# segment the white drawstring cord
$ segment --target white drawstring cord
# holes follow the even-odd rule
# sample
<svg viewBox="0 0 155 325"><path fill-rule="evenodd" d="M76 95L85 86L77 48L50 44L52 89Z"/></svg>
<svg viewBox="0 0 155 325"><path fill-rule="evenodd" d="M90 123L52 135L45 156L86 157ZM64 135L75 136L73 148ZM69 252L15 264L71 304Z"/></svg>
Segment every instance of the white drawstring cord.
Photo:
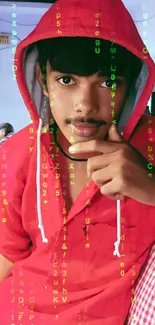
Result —
<svg viewBox="0 0 155 325"><path fill-rule="evenodd" d="M121 232L121 213L120 200L117 200L117 241L114 243L115 249L113 253L113 255L120 257L119 249Z"/></svg>
<svg viewBox="0 0 155 325"><path fill-rule="evenodd" d="M45 237L44 228L44 227L42 223L41 207L40 192L40 158L41 160L40 153L40 140L41 136L42 124L43 124L42 119L39 119L39 124L37 132L37 161L36 176L36 180L37 198L37 204L38 222L39 222L38 227L39 228L41 232L42 242L47 243L48 241L49 240Z"/></svg>

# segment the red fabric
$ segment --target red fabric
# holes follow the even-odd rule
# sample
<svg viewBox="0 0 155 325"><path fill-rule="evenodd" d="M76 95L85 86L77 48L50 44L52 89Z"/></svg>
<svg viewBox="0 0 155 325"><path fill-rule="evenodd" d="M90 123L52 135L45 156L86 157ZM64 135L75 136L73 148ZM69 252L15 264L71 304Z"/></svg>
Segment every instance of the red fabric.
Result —
<svg viewBox="0 0 155 325"><path fill-rule="evenodd" d="M114 244L116 237L116 202L101 195L96 185L91 181L89 195L93 202L89 207L89 216L92 222L89 226L90 248L85 248L86 239L83 232L86 216L85 203L87 199L87 188L83 189L69 213L67 225L68 230L67 267L67 283L62 286L63 256L62 246L63 240L63 222L62 213L64 204L62 195L57 201L54 192L54 181L56 173L55 168L51 169L52 163L46 150L44 152L44 159L48 166L47 170L49 174L48 183L49 188L47 200L50 202L42 213L45 233L49 240L48 244L42 243L40 231L37 227L38 223L36 209L36 183L34 169L36 165L36 155L35 144L31 154L27 143L29 125L2 146L1 157L6 155L7 167L6 179L9 204L5 206L7 222L0 225L0 253L14 263L14 276L4 280L0 287L0 307L1 313L7 310L4 314L3 325L10 325L11 312L13 308L16 319L22 307L23 315L22 324L27 325L29 320L30 310L29 298L35 296L34 317L32 324L39 325L66 324L80 324L80 320L85 324L123 325L130 305L132 285L132 281L138 276L141 267L147 256L155 235L155 228L154 207L143 205L129 198L125 198L121 206L121 216L125 217L124 230L121 228L121 233L126 235L126 240L120 245L122 258L113 257ZM59 295L53 296L54 267L53 258L54 245L58 261L59 274L58 278L59 284L58 289ZM58 306L59 318L54 320L54 297L58 297ZM8 289L16 292L11 294L15 297L16 302L11 309ZM43 134L42 139L42 150L48 145L48 134ZM25 147L19 152L18 142L25 138ZM120 276L121 263L124 263L125 276ZM24 306L18 306L19 296L24 298ZM18 283L24 279L24 289ZM68 291L66 295L62 293L62 287ZM133 276L132 264L134 264L135 275ZM67 302L63 302L62 298L67 297ZM20 325L21 319L14 323ZM9 284L12 278L15 284ZM79 316L83 312L87 315ZM41 321L41 316L46 318ZM15 159L19 154L19 160ZM2 160L0 166L3 166ZM29 245L32 240L32 246Z"/></svg>
<svg viewBox="0 0 155 325"><path fill-rule="evenodd" d="M155 323L155 245L154 245L149 256L149 258L145 269L140 278L135 291L135 298L132 304L129 315L129 320L127 324L130 325L134 324L135 325L154 325Z"/></svg>
<svg viewBox="0 0 155 325"><path fill-rule="evenodd" d="M121 226L122 241L120 247L121 258L113 256L114 244L116 240L116 202L103 196L96 185L92 182L82 190L67 217L67 239L66 266L63 262L64 254L63 246L64 238L63 216L64 212L64 200L61 187L58 178L56 183L57 169L49 155L50 138L48 132L41 135L41 184L46 180L48 184L46 202L41 191L41 207L45 234L49 241L48 244L41 242L41 234L38 228L38 219L36 203L36 132L38 125L38 115L28 92L24 78L22 66L23 55L25 47L40 38L60 36L56 24L56 14L59 9L62 14L62 22L63 36L86 36L95 37L95 24L94 13L102 11L103 15L101 22L101 33L100 37L112 40L114 36L112 31L116 30L115 41L127 47L143 59L142 51L143 45L132 22L121 1L103 0L76 1L60 0L59 5L55 4L44 16L36 28L18 47L16 56L17 62L17 82L25 103L34 122L11 138L8 142L4 143L0 150L1 185L0 208L1 218L7 217L0 224L0 253L14 263L13 276L3 281L0 287L0 312L2 325L11 325L11 316L14 312L15 318L12 322L16 325L52 325L56 324L60 325L123 325L130 305L133 281L137 278L141 267L145 260L155 237L155 219L154 214L155 208L141 204L129 198L125 198L121 205L121 212L122 222ZM150 69L149 78L141 97L124 131L124 138L129 138L138 122L142 116L154 84L155 68L148 54L146 61ZM132 144L147 157L148 151L148 137L147 133L150 117L144 116L131 139ZM90 247L85 249L86 239L82 228L86 225L86 202L89 198L91 202L87 207L90 220L88 232ZM155 127L155 119L151 118L152 127ZM111 18L112 12L115 12L116 20ZM22 318L18 316L21 309L24 314ZM29 317L31 312L35 318L31 321ZM61 153L59 152L58 163L61 163ZM10 294L14 297L14 301L10 302ZM67 281L63 283L64 277L67 273ZM155 135L152 134L154 148ZM56 196L56 189L61 194ZM3 187L4 179L6 194ZM67 8L71 2L71 9ZM32 297L36 299L32 304ZM8 201L4 199L5 194Z"/></svg>

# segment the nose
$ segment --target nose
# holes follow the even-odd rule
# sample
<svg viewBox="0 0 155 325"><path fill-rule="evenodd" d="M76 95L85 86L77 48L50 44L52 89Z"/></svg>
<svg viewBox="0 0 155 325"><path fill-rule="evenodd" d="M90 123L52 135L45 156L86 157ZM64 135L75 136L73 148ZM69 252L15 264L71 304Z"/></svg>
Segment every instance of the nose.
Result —
<svg viewBox="0 0 155 325"><path fill-rule="evenodd" d="M88 88L83 87L77 95L76 100L74 107L74 110L75 112L80 114L81 112L81 115L86 116L90 115L92 112L93 114L96 113L98 110L98 106L97 93L95 96L95 92L94 92L91 87L86 87Z"/></svg>

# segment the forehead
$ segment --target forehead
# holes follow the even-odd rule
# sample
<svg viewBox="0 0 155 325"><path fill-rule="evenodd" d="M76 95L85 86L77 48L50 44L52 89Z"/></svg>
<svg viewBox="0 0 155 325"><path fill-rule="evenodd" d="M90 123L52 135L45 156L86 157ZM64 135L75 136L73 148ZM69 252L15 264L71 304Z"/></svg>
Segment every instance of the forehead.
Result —
<svg viewBox="0 0 155 325"><path fill-rule="evenodd" d="M121 77L127 78L130 72L130 69L123 69L122 72L118 70L116 66L117 65L111 65L111 67L106 66L96 72L93 73L88 75L89 74L84 75L84 72L82 75L77 73L79 72L77 70L75 74L74 68L73 71L66 69L66 72L60 68L61 69L55 69L50 65L49 60L47 60L46 71L52 74L53 76L57 74L61 74L63 76L67 76L65 75L76 77L80 79L87 78L87 79L94 78L109 77L107 78ZM116 69L114 69L115 67Z"/></svg>

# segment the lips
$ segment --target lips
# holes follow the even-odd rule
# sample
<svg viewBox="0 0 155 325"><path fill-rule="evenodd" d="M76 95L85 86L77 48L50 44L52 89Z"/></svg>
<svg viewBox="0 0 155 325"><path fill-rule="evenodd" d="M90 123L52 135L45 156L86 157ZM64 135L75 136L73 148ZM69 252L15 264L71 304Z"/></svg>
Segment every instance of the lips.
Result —
<svg viewBox="0 0 155 325"><path fill-rule="evenodd" d="M74 131L74 135L75 134L79 136L86 137L92 136L96 134L100 126L96 124L90 123L76 123L74 124L70 124L70 125Z"/></svg>

